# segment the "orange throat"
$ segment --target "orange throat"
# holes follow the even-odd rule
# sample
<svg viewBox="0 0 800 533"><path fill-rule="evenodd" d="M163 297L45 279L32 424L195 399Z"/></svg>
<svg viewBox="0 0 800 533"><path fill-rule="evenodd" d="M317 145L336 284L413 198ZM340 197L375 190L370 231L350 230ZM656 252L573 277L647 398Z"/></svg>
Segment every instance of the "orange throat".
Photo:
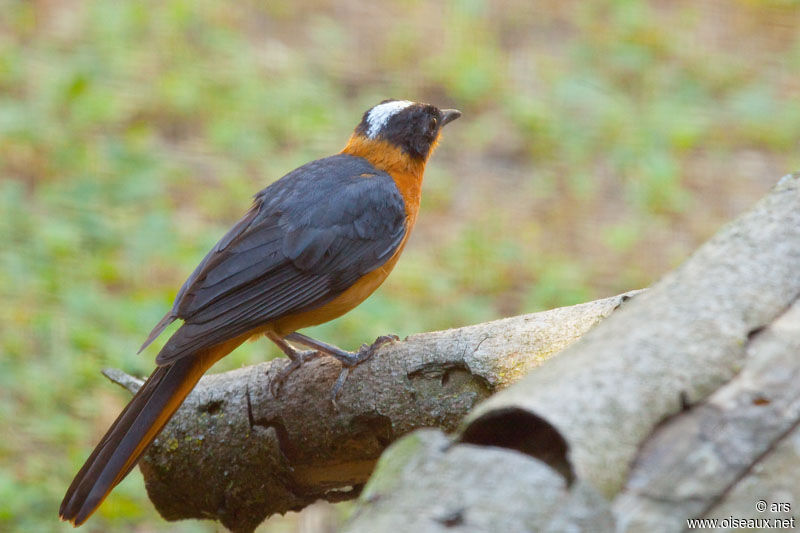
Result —
<svg viewBox="0 0 800 533"><path fill-rule="evenodd" d="M342 153L364 158L377 168L390 174L403 198L410 231L416 219L421 198L421 189L426 160L412 158L399 147L387 141L371 139L362 135L353 134L344 149Z"/></svg>

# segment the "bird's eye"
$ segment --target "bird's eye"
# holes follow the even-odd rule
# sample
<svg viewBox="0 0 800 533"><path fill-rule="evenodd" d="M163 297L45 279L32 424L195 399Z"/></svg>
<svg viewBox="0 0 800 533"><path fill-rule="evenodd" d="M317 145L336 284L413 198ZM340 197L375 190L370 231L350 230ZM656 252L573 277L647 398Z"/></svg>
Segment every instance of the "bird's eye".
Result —
<svg viewBox="0 0 800 533"><path fill-rule="evenodd" d="M432 117L429 122L428 129L432 132L436 130L438 123L438 121L436 117Z"/></svg>

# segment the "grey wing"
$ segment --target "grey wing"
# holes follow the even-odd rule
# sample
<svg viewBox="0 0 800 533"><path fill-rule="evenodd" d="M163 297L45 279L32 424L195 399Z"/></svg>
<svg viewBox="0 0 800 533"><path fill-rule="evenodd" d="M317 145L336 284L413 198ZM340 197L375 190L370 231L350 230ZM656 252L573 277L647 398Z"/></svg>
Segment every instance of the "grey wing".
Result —
<svg viewBox="0 0 800 533"><path fill-rule="evenodd" d="M210 252L183 286L170 314L186 321L160 351L157 361L160 365L243 334L280 317L324 304L339 295L364 275L381 266L397 251L406 233L404 203L390 176L375 169L365 161L351 156L335 156L303 167L259 193L254 206ZM370 177L363 177L364 165L368 165Z"/></svg>

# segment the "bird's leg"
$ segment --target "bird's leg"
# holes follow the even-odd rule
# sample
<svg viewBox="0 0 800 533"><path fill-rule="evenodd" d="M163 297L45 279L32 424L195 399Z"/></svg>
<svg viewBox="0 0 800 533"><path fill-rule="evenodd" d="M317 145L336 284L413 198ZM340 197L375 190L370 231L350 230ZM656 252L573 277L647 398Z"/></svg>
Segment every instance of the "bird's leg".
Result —
<svg viewBox="0 0 800 533"><path fill-rule="evenodd" d="M317 357L323 355L319 350L298 351L283 339L276 335L267 333L267 337L275 343L290 359L290 363L279 372L270 382L270 390L274 398L277 397L281 387L290 374L299 368L306 362Z"/></svg>
<svg viewBox="0 0 800 533"><path fill-rule="evenodd" d="M304 345L317 351L334 357L340 361L343 367L331 392L331 400L336 405L336 399L349 374L351 369L368 360L381 345L400 339L395 335L386 335L378 337L371 345L363 344L357 352L349 352L330 344L322 342L297 332L295 332L286 336L285 339Z"/></svg>

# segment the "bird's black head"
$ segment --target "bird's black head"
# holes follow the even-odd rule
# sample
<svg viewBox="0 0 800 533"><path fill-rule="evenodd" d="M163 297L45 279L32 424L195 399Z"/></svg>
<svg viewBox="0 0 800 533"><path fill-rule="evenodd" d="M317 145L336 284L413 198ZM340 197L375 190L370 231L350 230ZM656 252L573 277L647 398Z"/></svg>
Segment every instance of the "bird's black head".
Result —
<svg viewBox="0 0 800 533"><path fill-rule="evenodd" d="M426 160L438 140L441 128L445 125L461 116L459 111L452 109L440 110L432 105L400 100L386 100L368 110L363 116L361 123L355 128L355 134L365 137L371 140L383 140L399 147L411 157Z"/></svg>

